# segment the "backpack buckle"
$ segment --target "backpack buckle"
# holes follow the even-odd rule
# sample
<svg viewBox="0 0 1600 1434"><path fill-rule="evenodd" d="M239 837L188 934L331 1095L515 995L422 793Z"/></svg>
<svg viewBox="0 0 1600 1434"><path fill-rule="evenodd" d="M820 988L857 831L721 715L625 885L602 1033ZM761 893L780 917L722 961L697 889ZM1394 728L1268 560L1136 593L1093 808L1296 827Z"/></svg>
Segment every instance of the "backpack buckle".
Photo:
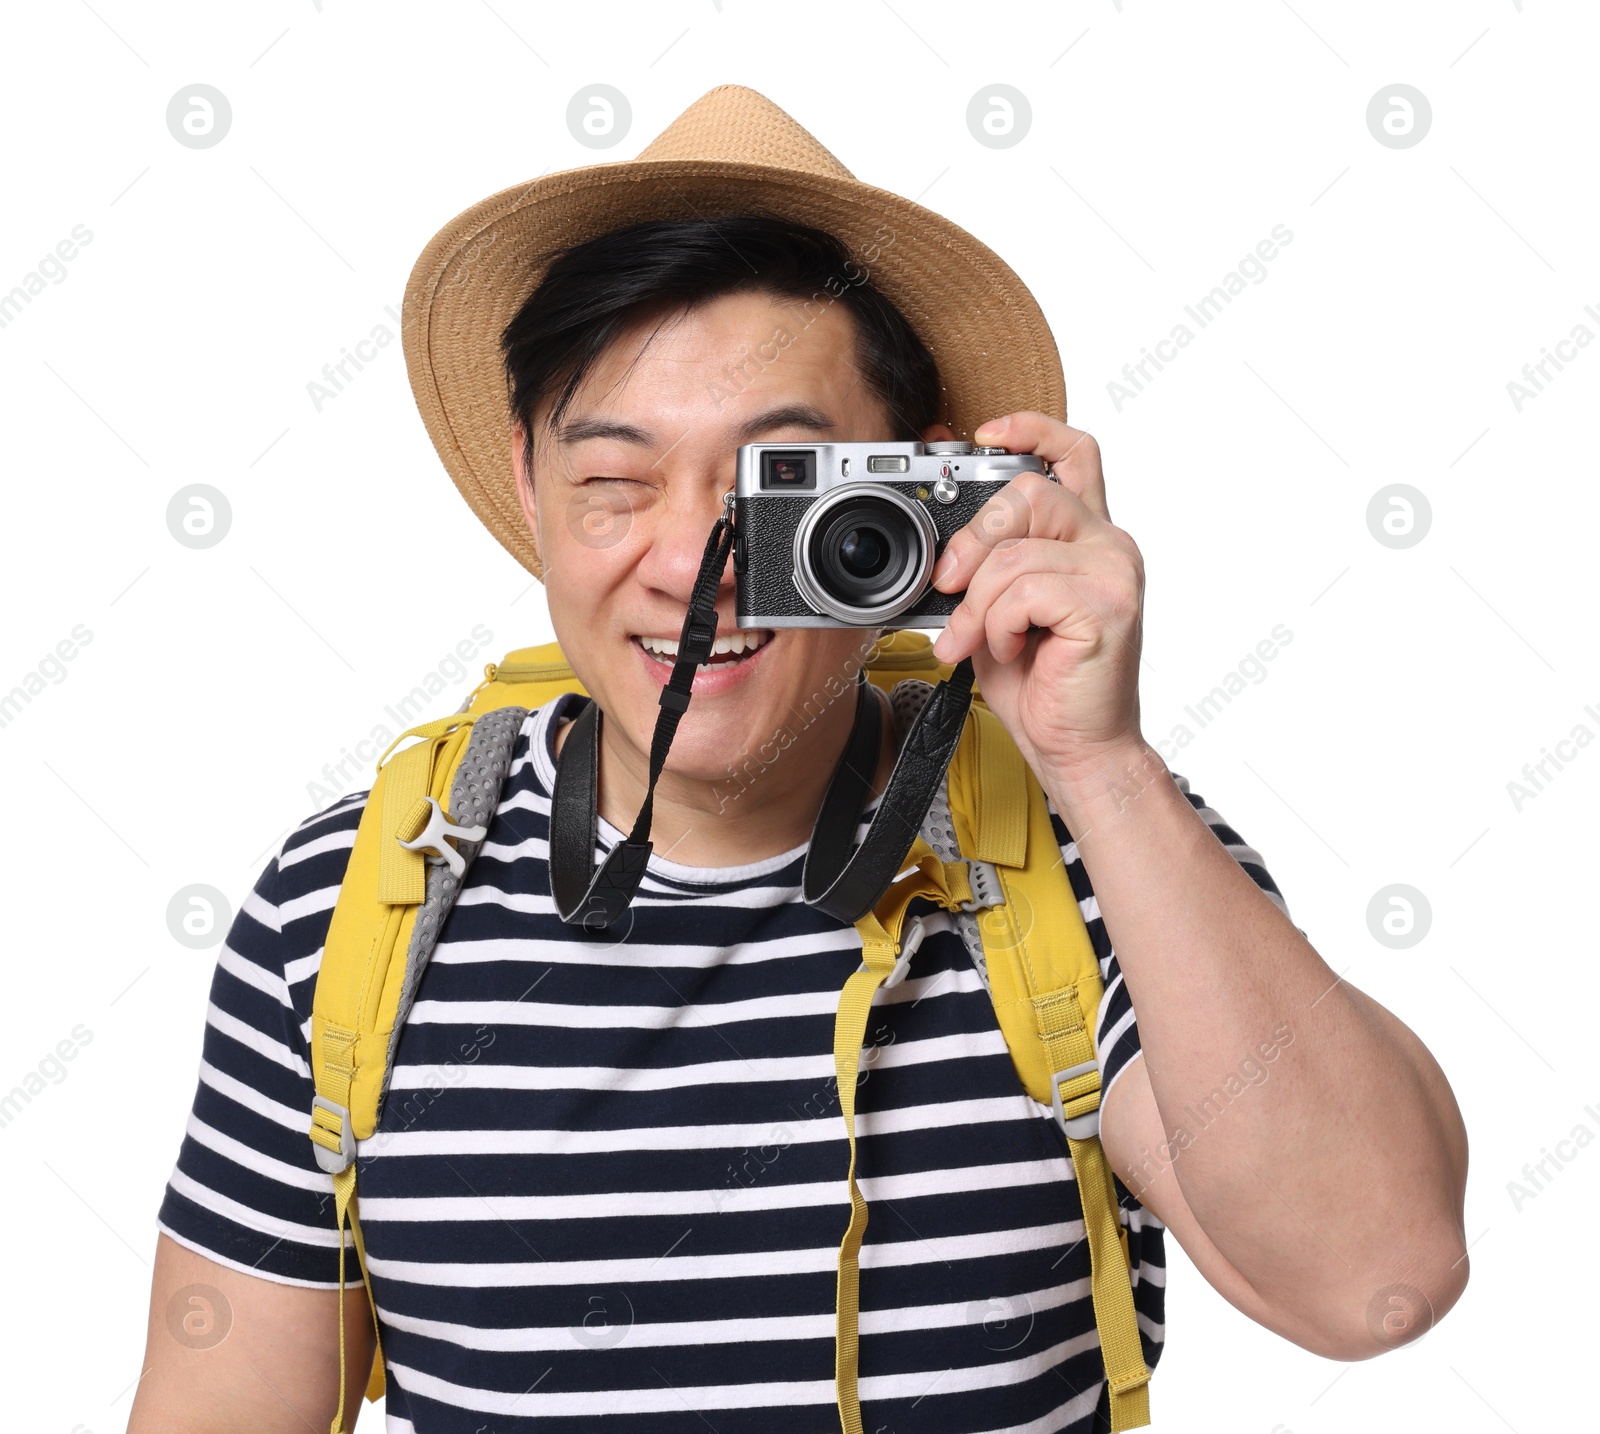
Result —
<svg viewBox="0 0 1600 1434"><path fill-rule="evenodd" d="M446 841L447 837L473 842L482 840L488 831L485 826L464 827L450 823L436 797L428 796L420 801L403 826L415 829L426 803L426 821L418 835L409 840L396 836L400 846L409 851L433 852L427 858L432 864L446 863L453 875L460 879L465 870L465 860L457 850Z"/></svg>
<svg viewBox="0 0 1600 1434"><path fill-rule="evenodd" d="M341 1173L356 1160L356 1146L349 1109L317 1094L313 1099L311 1134L315 1158L320 1169L331 1175ZM333 1122L337 1122L338 1149L323 1144L323 1138L331 1139L335 1133ZM319 1118L318 1111L324 1112L326 1118Z"/></svg>
<svg viewBox="0 0 1600 1434"><path fill-rule="evenodd" d="M950 918L946 913L937 912L913 917L901 938L899 954L894 966L881 983L880 989L892 989L902 983L907 977L911 960L928 934L950 929ZM869 968L863 963L857 970L864 971Z"/></svg>
<svg viewBox="0 0 1600 1434"><path fill-rule="evenodd" d="M1085 1140L1095 1138L1099 1135L1100 1125L1098 1104L1095 1109L1075 1117L1068 1118L1065 1113L1060 1091L1063 1083L1098 1070L1098 1061L1089 1060L1053 1074L1051 1078L1052 1108L1054 1117L1070 1140Z"/></svg>
<svg viewBox="0 0 1600 1434"><path fill-rule="evenodd" d="M971 899L960 903L958 909L964 912L970 912L1003 904L1004 896L997 870L993 863L974 859L966 859L970 887L973 894Z"/></svg>

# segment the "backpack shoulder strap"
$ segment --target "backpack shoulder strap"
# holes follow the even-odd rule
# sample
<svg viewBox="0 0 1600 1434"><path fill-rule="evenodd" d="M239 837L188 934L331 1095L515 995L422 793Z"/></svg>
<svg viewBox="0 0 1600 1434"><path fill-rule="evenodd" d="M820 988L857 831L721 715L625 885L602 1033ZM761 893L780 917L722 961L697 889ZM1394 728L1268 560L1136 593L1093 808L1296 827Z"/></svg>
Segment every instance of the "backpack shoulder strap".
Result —
<svg viewBox="0 0 1600 1434"><path fill-rule="evenodd" d="M556 648L529 682L515 663L493 665L465 711L412 728L385 752L363 813L325 942L314 994L310 1041L315 1095L309 1131L318 1165L333 1177L336 1227L342 1236L347 1219L371 1302L371 1288L356 1201L356 1142L373 1136L400 1034L443 923L486 834L509 769L512 750L528 710L515 699L533 693L539 703L577 683ZM385 1381L380 1343L367 1388L368 1399L381 1397ZM345 1352L340 1318L340 1403L333 1428L344 1430ZM400 741L415 741L391 757ZM346 1274L341 1253L340 1296Z"/></svg>
<svg viewBox="0 0 1600 1434"><path fill-rule="evenodd" d="M501 662L486 665L484 680L471 694L463 710L473 715L511 705L533 710L563 692L587 693L556 642L511 651Z"/></svg>
<svg viewBox="0 0 1600 1434"><path fill-rule="evenodd" d="M1110 1393L1112 1428L1115 1433L1149 1424L1148 1378L1133 1304L1126 1238L1120 1223L1111 1171L1099 1138L1100 1073L1092 1036L1103 988L1098 961L1061 860L1045 794L1012 738L992 712L976 701L949 771L949 806L959 848L976 863L973 885L982 898L992 870L995 900L978 917L990 989L1000 1027L1023 1085L1035 1100L1050 1104L1065 1133L1082 1206L1091 1261L1091 1291Z"/></svg>

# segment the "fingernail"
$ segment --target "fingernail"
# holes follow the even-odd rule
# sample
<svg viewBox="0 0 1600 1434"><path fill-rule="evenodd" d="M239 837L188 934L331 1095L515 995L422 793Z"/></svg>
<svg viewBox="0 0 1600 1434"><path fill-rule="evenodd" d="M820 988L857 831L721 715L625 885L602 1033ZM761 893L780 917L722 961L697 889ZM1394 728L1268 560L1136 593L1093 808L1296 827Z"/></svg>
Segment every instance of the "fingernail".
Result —
<svg viewBox="0 0 1600 1434"><path fill-rule="evenodd" d="M993 440L1002 439L1010 427L1010 417L1006 416L984 423L974 434L974 439L978 441L981 446L991 445Z"/></svg>
<svg viewBox="0 0 1600 1434"><path fill-rule="evenodd" d="M957 562L955 554L946 551L938 561L932 575L932 582L936 585L948 579L956 570Z"/></svg>

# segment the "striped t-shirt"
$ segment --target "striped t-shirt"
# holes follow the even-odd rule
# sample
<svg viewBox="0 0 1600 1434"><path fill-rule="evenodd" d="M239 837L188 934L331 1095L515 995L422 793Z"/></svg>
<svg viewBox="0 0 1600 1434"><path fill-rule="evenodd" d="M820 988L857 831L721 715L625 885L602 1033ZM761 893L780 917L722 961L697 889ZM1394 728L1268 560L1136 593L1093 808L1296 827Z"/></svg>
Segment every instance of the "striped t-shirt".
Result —
<svg viewBox="0 0 1600 1434"><path fill-rule="evenodd" d="M654 856L628 918L599 934L562 924L549 894L547 834L556 724L588 699L564 695L527 717L497 813L415 996L375 1135L358 1147L360 1210L387 1365L389 1434L704 1434L836 1430L834 1368L835 1261L848 1214L847 1150L830 1053L838 994L861 958L859 934L800 899L804 847L743 866L700 870ZM860 1185L871 1209L860 1261L860 1397L865 1430L913 1434L1079 1431L1108 1427L1080 1208L1063 1132L1019 1084L978 966L957 930L928 935L902 984L875 997L857 1102ZM268 866L232 926L215 970L195 1105L159 1217L168 1236L230 1267L281 1282L331 1288L338 1276L331 1182L311 1156L309 1022L321 949L364 803L363 792L302 823ZM1134 1014L1076 847L1058 817L1055 834L1107 983L1096 1037L1106 1090L1139 1051ZM1154 1366L1164 1336L1162 1227L1117 1183L1146 1361ZM1191 793L1216 834L1273 900L1282 901L1257 855ZM622 835L601 819L603 848Z"/></svg>

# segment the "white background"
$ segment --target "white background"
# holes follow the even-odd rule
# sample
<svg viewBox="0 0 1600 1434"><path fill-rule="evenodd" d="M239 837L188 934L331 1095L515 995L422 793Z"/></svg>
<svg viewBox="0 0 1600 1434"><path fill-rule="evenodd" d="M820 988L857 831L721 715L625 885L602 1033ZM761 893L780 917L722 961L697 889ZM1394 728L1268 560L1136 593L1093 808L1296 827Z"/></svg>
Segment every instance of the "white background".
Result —
<svg viewBox="0 0 1600 1434"><path fill-rule="evenodd" d="M1153 1387L1157 1430L1260 1431L1577 1428L1594 1317L1600 1151L1588 1147L1517 1209L1507 1184L1580 1123L1600 1134L1591 830L1600 751L1588 746L1519 810L1506 785L1579 723L1600 735L1600 678L1590 634L1598 351L1586 349L1518 411L1506 386L1599 305L1593 91L1600 22L1576 0L1407 5L1278 0L943 4L679 0L643 5L261 3L242 8L97 2L9 9L1 109L7 154L0 294L82 223L94 237L0 333L6 488L0 693L20 682L79 623L93 638L0 732L9 930L0 1091L20 1081L77 1025L93 1039L1 1132L7 1256L8 1426L47 1434L122 1429L140 1367L154 1218L192 1095L212 959L169 935L167 904L187 884L214 885L236 906L286 830L320 804L308 787L481 622L494 636L432 710L452 711L484 659L551 635L539 590L477 525L438 464L412 402L397 342L318 413L306 385L397 308L412 262L439 226L483 196L548 170L629 156L714 83L747 82L789 110L862 178L937 207L1002 253L1036 291L1063 350L1073 419L1103 443L1112 511L1148 560L1145 734L1161 739L1279 623L1293 640L1172 762L1266 857L1295 917L1330 963L1413 1025L1449 1071L1472 1133L1471 1284L1459 1308L1417 1345L1352 1368L1303 1353L1234 1313L1174 1250L1167 1349ZM1107 385L1280 223L1294 238L1220 318L1119 412ZM633 128L610 152L583 148L566 129L568 100L597 81L629 97ZM222 490L233 512L225 541L196 552L169 535L168 500L197 481ZM998 81L1029 97L1032 130L1009 149L985 148L966 129L968 100ZM197 82L228 96L233 127L214 148L185 148L167 130L168 101ZM1367 130L1368 100L1396 82L1421 89L1434 115L1423 142L1393 150ZM1424 892L1433 914L1424 940L1392 951L1370 934L1368 900L1397 881ZM1433 516L1421 543L1393 550L1368 531L1368 501L1395 481L1423 491Z"/></svg>

